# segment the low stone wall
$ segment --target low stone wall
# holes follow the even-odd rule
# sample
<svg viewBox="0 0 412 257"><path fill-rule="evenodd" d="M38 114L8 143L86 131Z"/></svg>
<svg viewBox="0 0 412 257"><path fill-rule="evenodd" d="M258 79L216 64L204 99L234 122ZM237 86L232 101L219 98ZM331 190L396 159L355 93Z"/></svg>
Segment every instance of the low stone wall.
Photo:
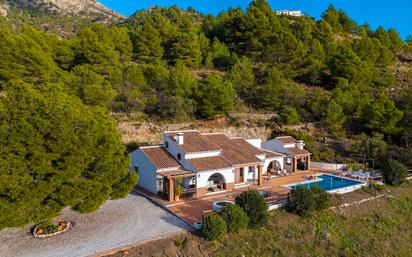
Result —
<svg viewBox="0 0 412 257"><path fill-rule="evenodd" d="M339 164L327 163L317 162L311 161L311 166L318 169L331 170L343 170L346 166L346 164Z"/></svg>
<svg viewBox="0 0 412 257"><path fill-rule="evenodd" d="M357 206L366 202L371 202L379 198L383 198L384 197L389 198L393 198L393 196L391 195L385 194L381 194L376 196L364 199L362 199L362 200L350 203L345 203L339 206L330 207L331 210L335 210L341 208L356 206Z"/></svg>
<svg viewBox="0 0 412 257"><path fill-rule="evenodd" d="M37 225L33 231L33 236L36 238L46 238L58 235L63 233L67 231L72 225L71 221L66 223L66 228L63 229L63 230L55 232L56 233L42 235L38 235L37 232L38 227Z"/></svg>

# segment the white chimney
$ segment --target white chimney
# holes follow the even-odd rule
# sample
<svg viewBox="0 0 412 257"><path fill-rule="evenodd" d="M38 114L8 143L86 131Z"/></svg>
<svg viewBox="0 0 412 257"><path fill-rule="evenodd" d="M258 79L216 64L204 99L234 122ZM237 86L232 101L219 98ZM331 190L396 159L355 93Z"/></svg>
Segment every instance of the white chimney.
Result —
<svg viewBox="0 0 412 257"><path fill-rule="evenodd" d="M176 140L179 145L183 145L184 143L184 133L180 132L176 135L177 140Z"/></svg>
<svg viewBox="0 0 412 257"><path fill-rule="evenodd" d="M303 149L305 145L303 141L301 140L299 140L297 144L297 147L302 150L303 150Z"/></svg>

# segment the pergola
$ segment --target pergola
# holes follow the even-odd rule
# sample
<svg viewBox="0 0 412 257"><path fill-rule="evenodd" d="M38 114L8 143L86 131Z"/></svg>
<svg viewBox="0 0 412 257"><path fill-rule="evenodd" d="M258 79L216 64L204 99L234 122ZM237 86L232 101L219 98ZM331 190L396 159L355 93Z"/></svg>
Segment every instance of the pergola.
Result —
<svg viewBox="0 0 412 257"><path fill-rule="evenodd" d="M351 154L353 155L350 155L352 159L353 159L359 162L360 166L361 164L363 169L364 169L365 163L370 162L372 162L372 171L376 170L374 169L375 163L375 159L371 158L366 155L357 155Z"/></svg>
<svg viewBox="0 0 412 257"><path fill-rule="evenodd" d="M180 169L177 170L163 171L158 173L158 175L162 176L167 179L167 183L168 199L170 201L174 201L175 199L175 188L176 180L177 178L194 177L197 175L191 171Z"/></svg>

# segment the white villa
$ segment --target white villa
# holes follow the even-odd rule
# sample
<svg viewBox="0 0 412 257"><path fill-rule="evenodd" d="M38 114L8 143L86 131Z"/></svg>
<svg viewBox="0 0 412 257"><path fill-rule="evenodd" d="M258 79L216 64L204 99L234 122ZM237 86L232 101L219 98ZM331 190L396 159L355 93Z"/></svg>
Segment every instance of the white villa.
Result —
<svg viewBox="0 0 412 257"><path fill-rule="evenodd" d="M279 15L285 15L290 16L301 17L302 15L302 14L301 10L280 10L276 11L276 14Z"/></svg>
<svg viewBox="0 0 412 257"><path fill-rule="evenodd" d="M221 133L201 133L196 130L187 130L185 131L171 131L163 133L163 143L160 145L141 147L132 153L131 168L139 174L138 186L154 194L162 195L169 201L178 200L175 193L177 185L181 186L179 197L199 197L224 191L230 191L237 187L253 184L260 186L263 182L263 176L269 176L307 170L310 168L310 153L303 149L304 143L289 137L282 137L271 140L262 144L261 139L243 139L238 137L230 138Z"/></svg>

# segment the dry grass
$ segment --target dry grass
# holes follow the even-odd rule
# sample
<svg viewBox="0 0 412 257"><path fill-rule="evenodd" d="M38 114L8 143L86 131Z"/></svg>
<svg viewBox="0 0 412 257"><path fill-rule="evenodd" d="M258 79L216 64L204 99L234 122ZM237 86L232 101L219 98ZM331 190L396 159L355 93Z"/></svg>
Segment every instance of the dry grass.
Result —
<svg viewBox="0 0 412 257"><path fill-rule="evenodd" d="M255 230L246 230L235 234L231 234L222 242L207 242L193 234L177 238L183 242L178 248L173 238L154 242L129 250L128 256L234 256L352 256L412 256L412 216L412 185L408 185L401 188L391 189L388 193L396 197L392 199L382 199L359 206L346 208L344 212L336 211L327 211L316 213L311 218L301 218L281 210L270 212L270 224L263 228ZM353 201L383 192L364 191L359 191L339 197L338 202Z"/></svg>

